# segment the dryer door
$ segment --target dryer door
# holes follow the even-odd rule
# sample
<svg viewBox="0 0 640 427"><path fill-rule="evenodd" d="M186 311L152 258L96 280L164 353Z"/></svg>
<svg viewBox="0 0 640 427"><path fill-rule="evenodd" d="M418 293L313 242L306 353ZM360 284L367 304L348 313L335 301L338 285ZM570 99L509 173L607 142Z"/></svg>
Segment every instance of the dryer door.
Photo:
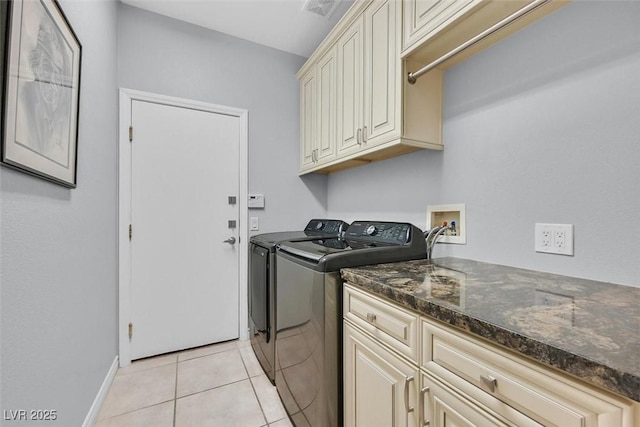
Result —
<svg viewBox="0 0 640 427"><path fill-rule="evenodd" d="M254 333L259 333L265 335L266 342L270 341L269 308L269 297L270 293L269 272L269 251L259 246L252 244L250 250L250 265L249 278L250 296L249 305L250 317L253 323L255 329Z"/></svg>

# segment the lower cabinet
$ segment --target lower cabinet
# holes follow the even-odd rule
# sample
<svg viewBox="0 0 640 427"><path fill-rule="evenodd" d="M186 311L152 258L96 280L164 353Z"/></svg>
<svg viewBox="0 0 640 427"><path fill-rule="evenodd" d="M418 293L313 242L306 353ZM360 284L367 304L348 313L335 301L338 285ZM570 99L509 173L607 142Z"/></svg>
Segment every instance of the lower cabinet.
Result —
<svg viewBox="0 0 640 427"><path fill-rule="evenodd" d="M489 396L480 396L480 401L472 399L472 396L477 397L485 392L478 390L466 390L453 386L440 378L423 372L421 379L421 393L422 401L420 418L423 422L422 426L438 427L497 426L526 427L540 427L544 426L512 408L503 404ZM479 402L488 399L492 400L495 411Z"/></svg>
<svg viewBox="0 0 640 427"><path fill-rule="evenodd" d="M523 427L640 427L640 404L563 374L541 364L533 362L454 328L413 312L345 283L344 291L344 425L348 427L425 427L504 426ZM418 328L412 327L419 318Z"/></svg>
<svg viewBox="0 0 640 427"><path fill-rule="evenodd" d="M517 420L501 417L468 399L465 395L458 390L449 387L434 377L427 374L422 374L422 390L423 402L421 418L424 424L433 427L449 427L494 426L534 426L539 427L542 425L520 414L514 414Z"/></svg>
<svg viewBox="0 0 640 427"><path fill-rule="evenodd" d="M356 327L345 321L344 331L344 427L400 427L417 426L417 415L419 371L417 367L388 350Z"/></svg>

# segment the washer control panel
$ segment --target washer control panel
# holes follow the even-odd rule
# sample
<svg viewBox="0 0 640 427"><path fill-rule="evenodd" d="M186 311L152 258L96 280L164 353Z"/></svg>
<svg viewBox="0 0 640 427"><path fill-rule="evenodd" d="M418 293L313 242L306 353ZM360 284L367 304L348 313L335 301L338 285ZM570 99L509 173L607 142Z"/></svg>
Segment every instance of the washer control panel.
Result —
<svg viewBox="0 0 640 427"><path fill-rule="evenodd" d="M348 228L345 234L345 239L350 239L365 240L369 242L375 242L384 244L399 245L406 244L411 241L411 235L412 225L407 223L380 222L366 221L356 221Z"/></svg>

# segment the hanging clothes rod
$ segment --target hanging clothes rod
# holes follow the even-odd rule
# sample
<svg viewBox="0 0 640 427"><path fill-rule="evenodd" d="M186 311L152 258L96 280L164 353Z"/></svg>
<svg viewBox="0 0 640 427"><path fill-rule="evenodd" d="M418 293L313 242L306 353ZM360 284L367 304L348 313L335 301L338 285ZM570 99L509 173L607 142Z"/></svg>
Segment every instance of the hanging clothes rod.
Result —
<svg viewBox="0 0 640 427"><path fill-rule="evenodd" d="M414 84L418 78L461 52L474 45L526 15L543 5L551 1L552 0L536 0L505 18L492 26L446 54L415 72L408 73L407 79L410 84Z"/></svg>

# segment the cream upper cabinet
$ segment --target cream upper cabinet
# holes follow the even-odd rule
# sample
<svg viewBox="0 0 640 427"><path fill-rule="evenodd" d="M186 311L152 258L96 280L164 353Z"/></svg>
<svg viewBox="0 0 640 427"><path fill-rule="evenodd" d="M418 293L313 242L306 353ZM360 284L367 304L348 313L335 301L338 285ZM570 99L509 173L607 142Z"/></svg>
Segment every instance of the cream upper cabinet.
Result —
<svg viewBox="0 0 640 427"><path fill-rule="evenodd" d="M418 394L417 385L419 372L416 366L409 363L383 347L370 337L351 324L344 323L344 427L417 427L417 398Z"/></svg>
<svg viewBox="0 0 640 427"><path fill-rule="evenodd" d="M404 61L400 58L402 2L397 0L368 0L356 2L319 49L318 55L325 55L325 49L335 50L337 71L336 131L335 136L336 156L327 161L315 161L309 162L305 137L309 132L305 127L309 126L306 111L301 111L301 161L300 174L315 172L327 173L426 148L442 150L441 137L441 74L437 72L405 92L403 74ZM301 108L319 108L317 99L313 107L307 105L303 83L308 71L320 62L313 54L298 76L301 83ZM318 156L312 151L312 158ZM310 131L318 134L321 130Z"/></svg>
<svg viewBox="0 0 640 427"><path fill-rule="evenodd" d="M437 67L441 72L451 67L557 9L571 0L454 0L403 0L402 33L402 49L401 56L424 66L442 58L447 58ZM505 22L509 21L508 25L497 25ZM449 57L452 51L457 52Z"/></svg>
<svg viewBox="0 0 640 427"><path fill-rule="evenodd" d="M336 141L337 129L336 125L337 113L337 65L336 48L330 50L320 59L316 65L300 78L300 102L301 108L300 112L301 132L300 157L300 170L312 169L327 162L334 160L336 153Z"/></svg>
<svg viewBox="0 0 640 427"><path fill-rule="evenodd" d="M317 110L316 105L317 94L316 89L317 82L315 70L314 68L300 79L300 102L301 106L300 115L300 128L301 132L300 155L300 160L301 170L310 169L315 165L315 153L317 136L316 131L316 124L317 120L316 115Z"/></svg>
<svg viewBox="0 0 640 427"><path fill-rule="evenodd" d="M328 173L424 149L442 150L442 73L448 68L564 4L568 0L508 0L357 0L350 8L298 73L301 91L301 121L300 174L315 172ZM518 12L523 12L522 17L494 34L493 29L496 24ZM406 75L428 66L430 70L410 85ZM466 47L460 47L490 28L493 34ZM331 67L322 71L323 81L319 81L318 68L323 64ZM335 67L335 79L329 78ZM336 88L335 102L332 97Z"/></svg>
<svg viewBox="0 0 640 427"><path fill-rule="evenodd" d="M404 51L422 40L437 31L437 29L445 25L451 20L478 4L481 0L404 0L402 43L402 50Z"/></svg>
<svg viewBox="0 0 640 427"><path fill-rule="evenodd" d="M399 18L401 14L400 2L394 0L374 1L365 11L364 16L365 44L364 55L365 62L364 73L364 119L362 131L362 141L365 149L401 137L400 121L401 105L400 88L401 90L399 51Z"/></svg>
<svg viewBox="0 0 640 427"><path fill-rule="evenodd" d="M363 109L364 109L363 100L364 79L363 72L364 64L363 27L364 21L361 16L347 30L337 42L338 70L338 101L337 106L338 112L337 129L338 140L337 145L338 156L344 156L359 150L362 143Z"/></svg>
<svg viewBox="0 0 640 427"><path fill-rule="evenodd" d="M338 97L339 101L339 131L338 152L340 157L361 151L400 136L397 126L400 114L398 93L399 89L398 69L400 65L396 30L399 24L396 20L400 13L399 7L400 3L392 0L374 1L344 34L338 41L339 71Z"/></svg>
<svg viewBox="0 0 640 427"><path fill-rule="evenodd" d="M336 124L337 114L337 63L336 50L334 47L322 57L317 66L317 93L318 98L316 103L318 107L317 118L317 133L318 139L316 145L316 164L322 164L334 159L336 154L336 142L337 128Z"/></svg>

